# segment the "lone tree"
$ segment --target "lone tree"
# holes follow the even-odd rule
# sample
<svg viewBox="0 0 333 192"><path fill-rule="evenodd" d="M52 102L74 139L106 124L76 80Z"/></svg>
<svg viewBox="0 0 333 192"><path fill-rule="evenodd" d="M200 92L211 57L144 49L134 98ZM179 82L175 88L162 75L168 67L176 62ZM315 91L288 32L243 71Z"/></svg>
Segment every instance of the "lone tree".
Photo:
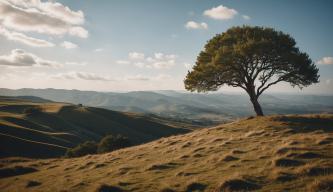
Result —
<svg viewBox="0 0 333 192"><path fill-rule="evenodd" d="M296 44L295 40L289 35L271 28L244 26L242 27L234 27L221 34L216 35L205 45L204 50L200 52L193 70L189 71L184 81L186 90L202 92L215 91L224 85L235 87L239 87L245 90L248 94L252 103L257 116L263 116L263 112L258 100L259 96L269 87L282 81L290 83L293 87L297 86L301 89L313 83L319 83L318 69L306 53L300 51Z"/></svg>

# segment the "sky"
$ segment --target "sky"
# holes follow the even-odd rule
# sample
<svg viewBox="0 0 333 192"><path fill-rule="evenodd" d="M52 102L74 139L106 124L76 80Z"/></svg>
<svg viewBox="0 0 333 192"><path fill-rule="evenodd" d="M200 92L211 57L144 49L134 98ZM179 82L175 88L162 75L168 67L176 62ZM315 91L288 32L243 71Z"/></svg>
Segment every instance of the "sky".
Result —
<svg viewBox="0 0 333 192"><path fill-rule="evenodd" d="M246 25L271 27L289 34L294 37L300 50L306 52L319 68L320 82L303 89L293 88L286 83L282 83L270 88L269 92L320 94L333 95L333 10L333 1L327 0L278 0L224 0L120 0L74 1L70 0L52 1L28 0L0 0L0 87L16 89L21 88L50 88L107 91L164 90L184 90L183 80L195 62L197 56L208 40L217 34L224 33L229 27ZM231 92L237 92L241 89L222 87L220 91Z"/></svg>

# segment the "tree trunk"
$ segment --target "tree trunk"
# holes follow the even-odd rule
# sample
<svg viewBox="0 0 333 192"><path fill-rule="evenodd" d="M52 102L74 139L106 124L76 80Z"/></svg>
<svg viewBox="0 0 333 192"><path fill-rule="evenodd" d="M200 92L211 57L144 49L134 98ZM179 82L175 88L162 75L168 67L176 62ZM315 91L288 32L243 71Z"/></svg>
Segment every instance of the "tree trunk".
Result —
<svg viewBox="0 0 333 192"><path fill-rule="evenodd" d="M253 97L249 96L251 97L251 101L253 105L254 109L255 113L256 111L257 116L264 116L261 106L259 103L257 98L255 97Z"/></svg>
<svg viewBox="0 0 333 192"><path fill-rule="evenodd" d="M246 89L245 89L248 94L250 98L251 103L253 104L254 110L256 112L257 116L264 116L261 106L258 101L258 97L259 97L256 93L255 88L255 86L252 80L251 82L253 83L249 83L246 87Z"/></svg>

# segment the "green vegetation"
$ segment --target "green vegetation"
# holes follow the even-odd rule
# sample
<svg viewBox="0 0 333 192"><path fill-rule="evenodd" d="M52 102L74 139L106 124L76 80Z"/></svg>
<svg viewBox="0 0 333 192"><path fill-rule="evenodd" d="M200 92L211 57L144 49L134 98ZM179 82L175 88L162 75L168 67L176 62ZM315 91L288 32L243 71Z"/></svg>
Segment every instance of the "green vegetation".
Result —
<svg viewBox="0 0 333 192"><path fill-rule="evenodd" d="M296 45L296 41L289 35L271 28L243 26L244 27L232 27L225 32L214 37L206 44L204 50L200 52L193 70L188 73L184 82L186 90L202 92L218 90L221 86L225 85L243 88L249 96L255 111L258 116L262 116L263 112L261 106L258 101L260 95L271 86L283 81L300 88L319 82L318 69L315 64L306 53L300 51Z"/></svg>
<svg viewBox="0 0 333 192"><path fill-rule="evenodd" d="M87 141L71 149L68 149L65 156L68 157L78 157L91 154L104 153L109 152L123 148L128 147L132 145L129 139L126 137L119 135L115 136L111 135L107 135L101 139L99 143L97 143L93 141Z"/></svg>
<svg viewBox="0 0 333 192"><path fill-rule="evenodd" d="M0 179L0 191L28 191L31 181L40 184L32 187L33 191L131 191L142 192L171 191L175 192L194 191L224 191L254 191L258 192L279 191L305 192L332 191L333 161L333 115L324 114L316 115L286 115L258 117L243 119L227 124L193 131L186 134L162 138L155 141L106 153L75 158L64 158L40 160L12 158L0 160L0 175L3 171L8 174Z"/></svg>
<svg viewBox="0 0 333 192"><path fill-rule="evenodd" d="M101 140L98 145L97 153L104 153L109 152L123 148L131 146L131 144L130 140L126 137L119 135L115 136L111 135L108 135L101 139Z"/></svg>
<svg viewBox="0 0 333 192"><path fill-rule="evenodd" d="M87 141L71 149L68 149L65 156L68 157L78 157L90 154L96 154L97 150L97 143L93 141Z"/></svg>
<svg viewBox="0 0 333 192"><path fill-rule="evenodd" d="M34 115L41 114L43 111L41 107L37 106L31 106L33 107L29 107L25 109L24 108L24 113L28 115Z"/></svg>

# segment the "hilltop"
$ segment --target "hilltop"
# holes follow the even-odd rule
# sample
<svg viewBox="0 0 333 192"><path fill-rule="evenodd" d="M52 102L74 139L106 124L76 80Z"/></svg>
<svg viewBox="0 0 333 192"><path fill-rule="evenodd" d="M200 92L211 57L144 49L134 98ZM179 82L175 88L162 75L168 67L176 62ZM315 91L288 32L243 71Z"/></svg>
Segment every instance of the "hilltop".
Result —
<svg viewBox="0 0 333 192"><path fill-rule="evenodd" d="M107 134L111 134L115 135L120 134L129 138L132 143L136 145L151 141L159 138L187 132L191 131L182 127L189 127L189 125L175 122L171 122L165 119L160 119L155 116L145 116L140 114L119 112L98 108L55 102L36 97L26 96L24 97L0 97L0 157L17 156L41 158L50 157L58 157L63 155L67 149L89 140L97 141Z"/></svg>
<svg viewBox="0 0 333 192"><path fill-rule="evenodd" d="M1 160L0 174L2 178L0 184L1 191L112 191L246 191L333 191L333 115L323 115L280 115L242 119L231 123L198 130L182 135L172 136L141 145L99 155L90 155L79 158L37 160L14 158Z"/></svg>

